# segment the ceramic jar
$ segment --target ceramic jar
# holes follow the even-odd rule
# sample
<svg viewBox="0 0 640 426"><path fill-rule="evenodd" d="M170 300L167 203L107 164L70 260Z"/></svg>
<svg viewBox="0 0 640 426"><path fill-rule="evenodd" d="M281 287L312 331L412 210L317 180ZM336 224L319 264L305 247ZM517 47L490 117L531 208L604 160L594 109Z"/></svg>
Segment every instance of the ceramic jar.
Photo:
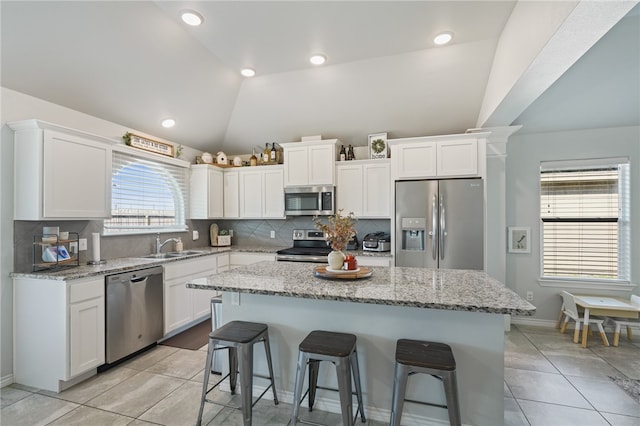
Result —
<svg viewBox="0 0 640 426"><path fill-rule="evenodd" d="M328 260L329 268L335 270L341 270L343 266L345 256L342 252L334 250L330 252L328 256Z"/></svg>

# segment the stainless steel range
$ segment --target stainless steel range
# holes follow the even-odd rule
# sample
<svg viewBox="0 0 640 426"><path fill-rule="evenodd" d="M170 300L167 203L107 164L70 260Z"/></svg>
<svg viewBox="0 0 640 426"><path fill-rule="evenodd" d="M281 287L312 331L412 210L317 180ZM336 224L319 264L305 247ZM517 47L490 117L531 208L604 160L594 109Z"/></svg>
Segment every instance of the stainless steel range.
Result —
<svg viewBox="0 0 640 426"><path fill-rule="evenodd" d="M293 230L293 247L277 251L276 260L281 261L316 262L317 263L327 263L327 257L331 249L327 244L323 231L313 230Z"/></svg>
<svg viewBox="0 0 640 426"><path fill-rule="evenodd" d="M325 236L323 232L313 229L293 230L293 247L277 251L276 261L293 261L304 262L327 263L327 256L332 251L331 247L327 245ZM358 250L358 239L354 236L352 240L347 245L346 250Z"/></svg>

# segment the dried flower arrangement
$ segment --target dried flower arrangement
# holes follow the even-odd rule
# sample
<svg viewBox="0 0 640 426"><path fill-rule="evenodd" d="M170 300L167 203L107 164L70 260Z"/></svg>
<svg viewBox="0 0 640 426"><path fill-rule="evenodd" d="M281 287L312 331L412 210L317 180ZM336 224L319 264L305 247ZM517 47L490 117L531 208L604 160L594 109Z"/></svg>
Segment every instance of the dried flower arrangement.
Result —
<svg viewBox="0 0 640 426"><path fill-rule="evenodd" d="M313 221L317 229L325 233L326 239L333 250L342 252L352 237L356 235L356 231L354 225L357 220L352 212L345 216L342 216L343 209L339 209L334 215L328 217L328 224L322 222L318 216L313 216Z"/></svg>

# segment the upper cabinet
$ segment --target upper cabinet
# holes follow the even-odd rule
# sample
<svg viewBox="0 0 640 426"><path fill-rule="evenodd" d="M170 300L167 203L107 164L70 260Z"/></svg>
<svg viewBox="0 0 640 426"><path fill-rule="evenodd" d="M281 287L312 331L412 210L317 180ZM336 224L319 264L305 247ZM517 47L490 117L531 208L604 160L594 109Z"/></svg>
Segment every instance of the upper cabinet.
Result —
<svg viewBox="0 0 640 426"><path fill-rule="evenodd" d="M263 218L284 219L284 197L283 184L284 174L282 166L264 166L262 167L252 167L239 170L239 203L240 217L248 219L257 218Z"/></svg>
<svg viewBox="0 0 640 426"><path fill-rule="evenodd" d="M223 172L219 167L204 164L200 165L191 165L190 188L190 213L191 219L211 219L222 218L224 214L223 190L224 186Z"/></svg>
<svg viewBox="0 0 640 426"><path fill-rule="evenodd" d="M60 220L109 218L111 213L111 172L113 140L35 120L28 120L7 124L14 132L14 220Z"/></svg>
<svg viewBox="0 0 640 426"><path fill-rule="evenodd" d="M393 180L446 177L475 177L482 174L479 158L481 144L480 139L483 135L473 134L464 134L460 135L452 135L388 140L391 151L392 171Z"/></svg>
<svg viewBox="0 0 640 426"><path fill-rule="evenodd" d="M353 212L357 218L390 218L391 214L390 199L391 183L390 164L389 160L357 160L336 163L336 209L343 209L345 213Z"/></svg>
<svg viewBox="0 0 640 426"><path fill-rule="evenodd" d="M284 186L326 185L331 186L335 185L334 168L334 164L336 157L336 146L340 141L336 139L325 140L285 143L280 144L284 149Z"/></svg>

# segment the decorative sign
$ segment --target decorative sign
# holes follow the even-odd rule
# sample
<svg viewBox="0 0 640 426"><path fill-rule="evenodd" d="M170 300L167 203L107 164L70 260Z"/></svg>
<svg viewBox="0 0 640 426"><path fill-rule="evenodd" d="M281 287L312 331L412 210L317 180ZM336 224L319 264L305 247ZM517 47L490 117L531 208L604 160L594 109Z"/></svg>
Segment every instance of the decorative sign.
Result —
<svg viewBox="0 0 640 426"><path fill-rule="evenodd" d="M377 134L373 134L368 136L369 147L370 153L370 158L373 159L388 158L387 133L379 133Z"/></svg>
<svg viewBox="0 0 640 426"><path fill-rule="evenodd" d="M143 137L127 132L123 138L127 145L140 149L164 155L171 157L174 157L174 146L170 144L153 140L148 138Z"/></svg>

